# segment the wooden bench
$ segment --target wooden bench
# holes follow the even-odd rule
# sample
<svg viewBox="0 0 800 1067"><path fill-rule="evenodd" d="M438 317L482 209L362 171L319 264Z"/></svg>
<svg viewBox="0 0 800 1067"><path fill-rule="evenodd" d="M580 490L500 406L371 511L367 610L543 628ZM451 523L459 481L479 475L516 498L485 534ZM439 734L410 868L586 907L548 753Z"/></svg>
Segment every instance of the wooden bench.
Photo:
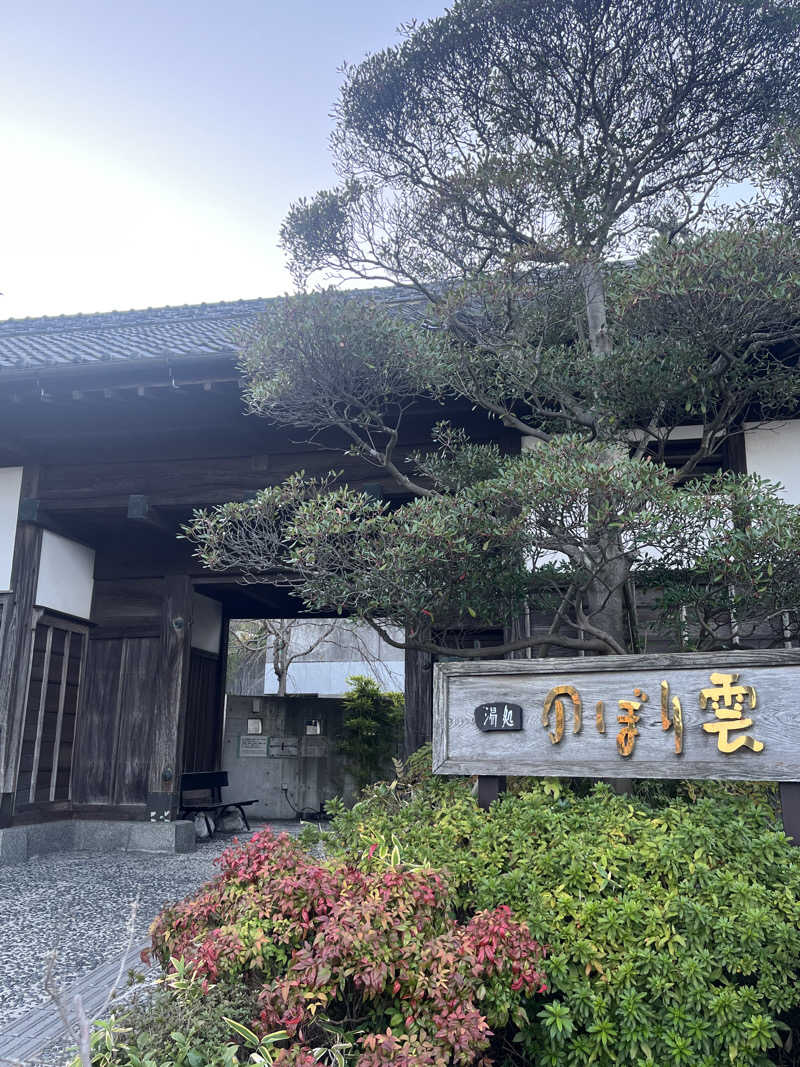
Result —
<svg viewBox="0 0 800 1067"><path fill-rule="evenodd" d="M181 777L181 791L179 817L193 817L198 814L202 815L209 833L209 837L213 837L216 827L215 820L220 818L229 810L235 809L239 811L247 831L251 830L243 808L257 803L257 800L235 801L222 802L221 787L228 787L228 773L224 771L216 771L200 772L184 772ZM208 799L184 799L184 794L204 792L208 794ZM208 815L214 815L214 821L210 819Z"/></svg>

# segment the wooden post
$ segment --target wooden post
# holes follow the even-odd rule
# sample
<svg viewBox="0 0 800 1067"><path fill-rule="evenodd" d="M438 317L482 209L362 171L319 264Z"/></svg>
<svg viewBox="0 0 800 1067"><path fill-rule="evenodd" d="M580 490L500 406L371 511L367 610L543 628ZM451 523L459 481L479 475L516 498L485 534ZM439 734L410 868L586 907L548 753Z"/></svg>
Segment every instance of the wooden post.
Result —
<svg viewBox="0 0 800 1067"><path fill-rule="evenodd" d="M405 726L404 749L406 758L432 739L432 715L433 701L432 678L432 657L429 653L410 650L405 651Z"/></svg>
<svg viewBox="0 0 800 1067"><path fill-rule="evenodd" d="M478 804L482 809L487 810L500 794L506 792L507 782L506 776L490 776L478 775Z"/></svg>
<svg viewBox="0 0 800 1067"><path fill-rule="evenodd" d="M800 846L800 782L780 782L780 798L784 831L794 845Z"/></svg>
<svg viewBox="0 0 800 1067"><path fill-rule="evenodd" d="M34 625L34 604L38 579L42 534L41 528L28 522L19 522L17 526L11 580L13 596L5 602L4 608L9 614L0 648L0 825L9 825L13 812L18 759L24 718ZM38 468L26 467L23 472L21 497L36 496L38 488Z"/></svg>
<svg viewBox="0 0 800 1067"><path fill-rule="evenodd" d="M226 609L223 609L221 623L221 637L219 653L219 673L217 693L218 711L217 730L215 744L216 756L215 769L221 769L223 753L225 708L228 676L227 676L229 648L230 626L231 619Z"/></svg>
<svg viewBox="0 0 800 1067"><path fill-rule="evenodd" d="M161 619L161 649L157 703L153 727L153 739L148 776L147 810L174 814L179 802L184 727L185 723L191 643L192 615L192 587L188 574L165 577Z"/></svg>

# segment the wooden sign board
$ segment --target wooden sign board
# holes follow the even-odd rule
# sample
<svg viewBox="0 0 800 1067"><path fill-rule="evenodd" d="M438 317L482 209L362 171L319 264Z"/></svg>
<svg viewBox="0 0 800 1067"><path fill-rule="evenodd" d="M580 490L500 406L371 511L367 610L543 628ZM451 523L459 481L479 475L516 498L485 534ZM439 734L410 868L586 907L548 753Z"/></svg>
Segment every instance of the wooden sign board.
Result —
<svg viewBox="0 0 800 1067"><path fill-rule="evenodd" d="M800 781L800 649L759 651L445 663L434 667L433 769L435 773L488 776L521 775L579 777Z"/></svg>

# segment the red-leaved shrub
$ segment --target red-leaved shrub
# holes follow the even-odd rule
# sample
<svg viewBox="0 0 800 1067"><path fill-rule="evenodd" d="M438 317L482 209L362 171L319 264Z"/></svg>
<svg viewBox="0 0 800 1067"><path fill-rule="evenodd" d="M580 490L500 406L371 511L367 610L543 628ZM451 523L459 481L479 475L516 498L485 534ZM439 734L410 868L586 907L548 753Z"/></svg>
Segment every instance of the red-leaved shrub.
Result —
<svg viewBox="0 0 800 1067"><path fill-rule="evenodd" d="M242 847L224 852L219 877L196 896L162 912L152 927L153 948L166 969L171 958L182 958L206 989L210 983L241 981L262 987L258 1028L263 1032L284 1028L292 1036L291 1047L282 1051L276 1063L298 1065L310 1063L308 1049L325 1042L331 1031L350 1037L359 1049L358 1067L492 1063L485 1054L496 1028L526 1024L525 1000L546 989L540 966L542 950L525 925L514 920L507 906L480 912L464 923L454 918L450 891L442 875L432 870L391 867L372 874L341 862L318 864L288 837L265 830Z"/></svg>

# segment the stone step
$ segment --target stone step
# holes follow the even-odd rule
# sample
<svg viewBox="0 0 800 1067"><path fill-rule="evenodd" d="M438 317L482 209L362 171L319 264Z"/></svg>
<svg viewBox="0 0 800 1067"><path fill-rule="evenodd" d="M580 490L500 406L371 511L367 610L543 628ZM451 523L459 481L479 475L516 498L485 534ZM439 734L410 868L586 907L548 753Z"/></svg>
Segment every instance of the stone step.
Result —
<svg viewBox="0 0 800 1067"><path fill-rule="evenodd" d="M55 1004L50 1002L35 1009L11 1023L0 1031L0 1066L7 1067L24 1063L29 1067L37 1067L38 1062L35 1057L50 1045L59 1042L69 1043L71 1038L67 1035ZM64 1000L68 1007L70 1019L74 1021L74 997L80 995L86 1016L90 1020L100 1017L113 984L120 971L120 959L118 958L100 965L64 992ZM130 969L141 970L143 966L140 957L143 945L131 950L126 954L122 968L123 982Z"/></svg>

